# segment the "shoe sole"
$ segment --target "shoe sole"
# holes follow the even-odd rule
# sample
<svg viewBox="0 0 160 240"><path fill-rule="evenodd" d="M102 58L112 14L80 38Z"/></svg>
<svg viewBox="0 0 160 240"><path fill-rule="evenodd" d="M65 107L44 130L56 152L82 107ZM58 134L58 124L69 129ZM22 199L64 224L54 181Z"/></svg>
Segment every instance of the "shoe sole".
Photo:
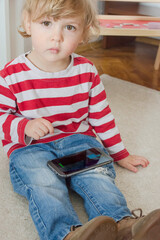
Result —
<svg viewBox="0 0 160 240"><path fill-rule="evenodd" d="M84 225L79 229L77 229L77 231L71 238L71 240L116 240L117 234L117 225L115 221L112 218L104 216L100 216L93 219Z"/></svg>
<svg viewBox="0 0 160 240"><path fill-rule="evenodd" d="M132 230L132 240L160 240L160 209L157 209L152 212L145 217L141 219L136 223L133 225Z"/></svg>

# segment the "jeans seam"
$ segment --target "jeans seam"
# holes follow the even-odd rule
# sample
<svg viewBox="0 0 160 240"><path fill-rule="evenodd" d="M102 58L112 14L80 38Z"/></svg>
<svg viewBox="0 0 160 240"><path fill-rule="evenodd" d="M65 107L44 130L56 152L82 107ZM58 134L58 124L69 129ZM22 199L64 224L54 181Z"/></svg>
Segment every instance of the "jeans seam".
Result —
<svg viewBox="0 0 160 240"><path fill-rule="evenodd" d="M74 181L77 182L78 187L80 188L87 197L92 204L94 208L95 208L98 213L98 214L103 215L101 213L95 204L92 200L88 193L82 188L84 187L80 187L82 186L78 183L79 181L78 180Z"/></svg>
<svg viewBox="0 0 160 240"><path fill-rule="evenodd" d="M23 182L23 181L19 175L16 170L16 168L15 168L13 163L11 163L10 166L10 174L12 174L12 172L15 176L15 178L19 180L25 188L25 193L28 189L27 185ZM12 171L11 169L12 167ZM25 196L24 194L23 196ZM12 178L11 177L11 179L12 179ZM13 185L14 187L14 184Z"/></svg>
<svg viewBox="0 0 160 240"><path fill-rule="evenodd" d="M15 167L14 167L12 163L11 162L12 167L11 165L12 169L12 173L14 172L15 175L18 180L19 178L19 180L23 185L25 188L24 192L25 191L26 193L29 189L30 193L30 198L29 196L30 200L29 203L34 204L33 208L34 206L36 209L36 216L37 218L37 215L40 220L41 224L43 227L43 229L46 229L45 223L43 221L39 213L39 211L37 205L34 200L33 197L32 193L33 189L27 186L23 181L17 172ZM45 230L43 230L41 229L43 235L45 235ZM27 198L27 192L24 196Z"/></svg>
<svg viewBox="0 0 160 240"><path fill-rule="evenodd" d="M32 205L30 206L34 205L33 208L34 208L32 212L32 213L36 212L36 218L40 220L40 223L39 220L37 225L42 225L40 227L42 235L45 237L46 233L45 235L46 230L46 226L42 219L40 214L39 211L39 210L35 201L34 200L32 193L33 190L30 188L28 186L28 190L29 188L31 192L30 200L31 198L30 202ZM43 227L43 231L42 229Z"/></svg>

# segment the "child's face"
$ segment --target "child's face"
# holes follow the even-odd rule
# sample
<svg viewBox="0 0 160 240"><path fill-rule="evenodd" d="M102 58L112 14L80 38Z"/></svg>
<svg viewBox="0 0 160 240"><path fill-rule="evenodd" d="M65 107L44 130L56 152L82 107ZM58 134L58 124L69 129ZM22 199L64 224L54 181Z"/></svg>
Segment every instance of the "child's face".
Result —
<svg viewBox="0 0 160 240"><path fill-rule="evenodd" d="M43 60L43 64L52 64L62 63L66 61L70 58L71 53L73 53L79 44L83 39L83 28L84 26L82 18L79 16L71 18L62 18L56 21L52 18L43 18L36 22L28 21L26 25L26 29L27 33L31 35L33 51L34 55L34 59L37 58L37 60Z"/></svg>

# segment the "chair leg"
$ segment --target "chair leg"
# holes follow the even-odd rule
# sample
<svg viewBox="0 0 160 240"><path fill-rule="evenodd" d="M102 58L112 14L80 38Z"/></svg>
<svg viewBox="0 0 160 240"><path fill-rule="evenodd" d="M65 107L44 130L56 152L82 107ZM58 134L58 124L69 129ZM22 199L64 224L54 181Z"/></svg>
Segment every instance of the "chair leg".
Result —
<svg viewBox="0 0 160 240"><path fill-rule="evenodd" d="M154 67L155 70L158 70L160 65L160 42L159 45L157 53L155 62Z"/></svg>

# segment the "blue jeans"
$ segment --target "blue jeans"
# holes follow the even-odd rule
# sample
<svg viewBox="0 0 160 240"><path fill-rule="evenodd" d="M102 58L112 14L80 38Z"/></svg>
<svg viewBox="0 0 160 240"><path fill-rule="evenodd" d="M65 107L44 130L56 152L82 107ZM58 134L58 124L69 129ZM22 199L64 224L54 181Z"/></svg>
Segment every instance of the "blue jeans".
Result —
<svg viewBox="0 0 160 240"><path fill-rule="evenodd" d="M40 237L41 240L62 240L70 231L70 227L73 225L82 225L78 217L71 204L68 192L68 186L65 179L60 177L49 169L47 166L47 161L93 147L98 147L104 150L104 147L93 137L77 134L50 143L31 145L14 151L10 157L10 173L11 181L16 192L26 197L29 202L29 210ZM103 215L110 216L116 221L120 221L123 217L131 215L130 210L128 208L124 197L114 183L115 171L112 163L102 167L72 176L69 180L69 186L83 198L85 207L89 220L98 216Z"/></svg>

